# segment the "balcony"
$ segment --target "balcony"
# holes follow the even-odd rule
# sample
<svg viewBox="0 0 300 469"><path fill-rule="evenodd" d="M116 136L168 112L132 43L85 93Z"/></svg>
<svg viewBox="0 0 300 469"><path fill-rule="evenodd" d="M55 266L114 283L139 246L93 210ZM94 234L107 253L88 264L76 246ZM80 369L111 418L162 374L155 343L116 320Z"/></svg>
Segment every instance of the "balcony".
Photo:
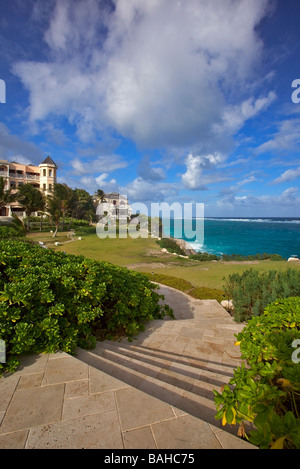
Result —
<svg viewBox="0 0 300 469"><path fill-rule="evenodd" d="M38 175L27 174L21 173L17 173L9 172L9 177L12 179L21 179L30 181L34 180L38 181L40 178L40 176ZM1 176L1 171L0 174ZM7 174L6 175L7 177Z"/></svg>
<svg viewBox="0 0 300 469"><path fill-rule="evenodd" d="M25 178L25 174L23 173L17 173L10 171L9 173L9 177L15 179L15 178L19 179L23 179Z"/></svg>

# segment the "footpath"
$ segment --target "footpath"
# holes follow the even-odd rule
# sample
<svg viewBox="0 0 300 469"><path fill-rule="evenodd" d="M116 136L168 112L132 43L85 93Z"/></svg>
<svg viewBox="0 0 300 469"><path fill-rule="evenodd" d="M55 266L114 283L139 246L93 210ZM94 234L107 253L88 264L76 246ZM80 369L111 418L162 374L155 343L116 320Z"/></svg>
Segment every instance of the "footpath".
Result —
<svg viewBox="0 0 300 469"><path fill-rule="evenodd" d="M78 348L74 357L60 351L55 354L31 355L23 357L20 369L15 373L0 379L0 448L29 449L83 449L257 449L236 436L237 427L223 426L214 418L216 410L213 399L213 388L218 390L232 378L234 368L240 363L239 350L234 344L236 340L234 336L244 326L236 324L223 307L216 300L196 300L183 293L168 287L160 286L160 291L165 297L165 301L173 308L176 319L156 320L148 324L144 332L131 342L125 339L119 342L98 342L96 348L88 351Z"/></svg>

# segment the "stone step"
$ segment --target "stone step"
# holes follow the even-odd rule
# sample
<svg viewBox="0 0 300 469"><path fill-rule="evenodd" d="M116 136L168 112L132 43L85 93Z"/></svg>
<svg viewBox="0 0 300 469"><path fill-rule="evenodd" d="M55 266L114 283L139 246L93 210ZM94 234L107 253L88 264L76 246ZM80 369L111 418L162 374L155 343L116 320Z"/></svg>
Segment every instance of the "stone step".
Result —
<svg viewBox="0 0 300 469"><path fill-rule="evenodd" d="M216 409L213 398L213 389L219 390L223 384L227 383L232 376L232 370L230 366L213 363L191 361L191 357L174 357L174 354L137 345L130 345L124 342L122 343L106 341L102 343L98 342L96 348L91 351L78 349L76 354L79 359L121 381L170 405L176 409L178 413L188 413L215 426L220 426L220 422L215 419ZM232 433L236 433L237 429L227 428Z"/></svg>
<svg viewBox="0 0 300 469"><path fill-rule="evenodd" d="M155 408L160 407L170 409L176 417L191 419L200 426L216 430L222 435L234 438L235 444L242 441L236 438L238 427L227 425L223 427L220 420L215 419L216 409L213 392L214 388L219 391L224 384L229 382L235 367L240 364L239 350L233 345L236 341L234 335L244 327L235 323L222 306L216 300L196 300L180 292L160 285L160 293L165 294L165 301L173 308L176 319L154 320L130 343L126 338L116 342L107 340L97 343L96 348L90 351L78 349L77 357L94 369L107 374L127 388L117 391L118 394L128 395L132 400L131 412L136 416L131 418L129 409L127 418L131 419L130 425L135 425L143 413L143 405ZM140 398L139 411L136 407ZM122 400L122 405L126 407L126 402Z"/></svg>

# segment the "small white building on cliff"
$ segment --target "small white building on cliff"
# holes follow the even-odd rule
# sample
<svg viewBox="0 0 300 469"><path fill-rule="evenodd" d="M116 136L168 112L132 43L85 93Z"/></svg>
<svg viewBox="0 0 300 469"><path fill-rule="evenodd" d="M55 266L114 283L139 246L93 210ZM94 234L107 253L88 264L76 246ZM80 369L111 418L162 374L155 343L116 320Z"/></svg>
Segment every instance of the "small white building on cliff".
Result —
<svg viewBox="0 0 300 469"><path fill-rule="evenodd" d="M127 197L119 194L115 192L107 194L104 194L102 198L94 197L94 202L97 206L96 212L99 217L106 216L111 219L120 219L125 220L130 219L132 214L132 210L128 202Z"/></svg>

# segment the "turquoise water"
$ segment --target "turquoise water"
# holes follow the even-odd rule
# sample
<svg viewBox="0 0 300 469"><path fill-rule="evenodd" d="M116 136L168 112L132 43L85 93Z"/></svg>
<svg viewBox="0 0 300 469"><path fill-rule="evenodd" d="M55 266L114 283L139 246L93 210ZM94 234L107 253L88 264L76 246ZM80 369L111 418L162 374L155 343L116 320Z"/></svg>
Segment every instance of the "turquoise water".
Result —
<svg viewBox="0 0 300 469"><path fill-rule="evenodd" d="M184 224L182 230L173 226L170 227L170 235L176 237L181 237L189 242L197 251L206 252L218 255L227 254L252 255L265 253L274 254L278 254L286 258L295 255L300 256L300 218L247 218L243 219L227 218L206 218L204 221L204 243L201 242L201 235L192 240L184 235ZM184 236L179 235L181 230ZM196 220L193 220L195 228Z"/></svg>

